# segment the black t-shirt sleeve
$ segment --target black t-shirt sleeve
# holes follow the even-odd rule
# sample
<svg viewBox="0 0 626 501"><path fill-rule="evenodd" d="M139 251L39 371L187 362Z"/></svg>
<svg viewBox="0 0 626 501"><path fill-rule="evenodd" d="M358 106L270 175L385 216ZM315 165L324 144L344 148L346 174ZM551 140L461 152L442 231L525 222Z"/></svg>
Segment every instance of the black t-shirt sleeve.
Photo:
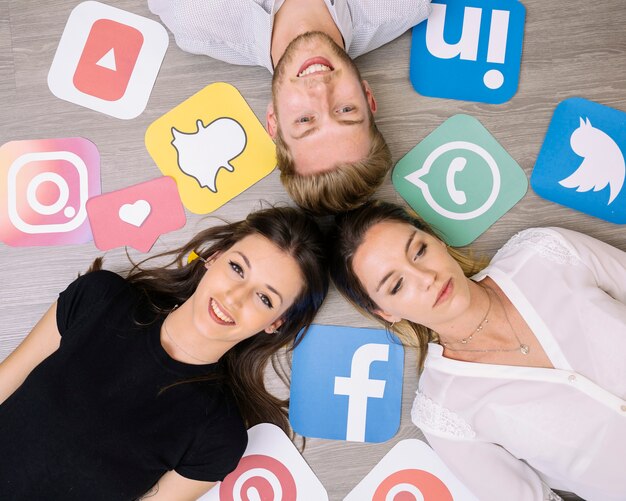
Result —
<svg viewBox="0 0 626 501"><path fill-rule="evenodd" d="M95 310L101 308L105 302L129 287L126 281L120 276L113 272L105 270L100 270L80 276L65 289L59 296L57 303L56 319L59 332L63 336L79 322Z"/></svg>
<svg viewBox="0 0 626 501"><path fill-rule="evenodd" d="M193 480L214 482L221 481L236 468L247 446L248 436L243 420L233 400L228 399L220 407L216 416L211 418L191 449L183 458L180 464L175 468L176 472L185 477Z"/></svg>

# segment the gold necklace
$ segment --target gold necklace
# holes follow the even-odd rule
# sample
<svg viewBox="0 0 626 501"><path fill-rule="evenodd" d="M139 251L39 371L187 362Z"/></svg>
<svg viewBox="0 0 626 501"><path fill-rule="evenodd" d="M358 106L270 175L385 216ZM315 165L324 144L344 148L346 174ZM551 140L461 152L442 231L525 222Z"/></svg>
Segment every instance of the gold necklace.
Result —
<svg viewBox="0 0 626 501"><path fill-rule="evenodd" d="M486 312L482 318L478 325L472 333L468 336L458 341L441 342L443 345L447 347L451 344L465 344L469 343L473 339L474 335L478 333L483 330L484 326L489 322L488 316L491 310L492 304L491 296L485 289L488 299L488 307Z"/></svg>
<svg viewBox="0 0 626 501"><path fill-rule="evenodd" d="M528 355L530 351L530 347L526 344L522 343L511 323L507 312L502 301L496 292L491 290L491 288L484 286L482 286L489 295L490 292L494 294L504 312L507 322L517 341L518 345L517 347L510 349L473 349L451 348L445 343L443 343L445 348L451 351L476 352L484 353L495 352L513 352L520 351L521 354Z"/></svg>
<svg viewBox="0 0 626 501"><path fill-rule="evenodd" d="M213 361L204 360L195 356L187 351L175 341L168 331L166 324L169 314L163 322L163 327L166 334L170 341L180 350L185 354L190 357L205 364L213 363ZM172 312L179 308L177 304L172 310Z"/></svg>

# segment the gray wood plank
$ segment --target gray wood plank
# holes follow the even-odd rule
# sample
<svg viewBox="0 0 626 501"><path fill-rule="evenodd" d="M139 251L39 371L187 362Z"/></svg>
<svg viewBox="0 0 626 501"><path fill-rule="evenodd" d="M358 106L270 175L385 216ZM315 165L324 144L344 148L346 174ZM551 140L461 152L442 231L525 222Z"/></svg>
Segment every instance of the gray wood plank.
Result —
<svg viewBox="0 0 626 501"><path fill-rule="evenodd" d="M414 92L408 79L410 33L357 60L362 72L373 88L379 104L378 122L397 161L447 118L460 112L476 116L530 176L555 106L567 97L580 96L626 111L626 4L621 0L608 0L592 3L582 0L526 0L527 16L523 59L519 90L511 101L499 106L424 97ZM236 85L262 122L269 97L270 74L263 68L234 67L209 58L183 53L172 40L145 112L132 121L121 121L55 98L47 88L47 74L68 16L78 0L0 0L0 101L4 106L0 129L1 141L82 135L97 144L102 158L102 191L107 192L161 175L144 147L144 132L151 122L211 82L226 81ZM0 243L0 361L16 346L59 293L100 252L90 243L77 246L13 248ZM397 437L386 443L368 445L308 438L304 456L327 489L331 500L341 500L399 439L421 437L421 432L410 424L409 413L417 382L414 353L407 353L403 395L403 418ZM623 228L543 200L530 189L522 201L477 240L476 249L490 256L516 231L531 226L559 225L587 233L626 250L626 233ZM265 200L271 203L289 201L275 172L214 213L232 220L241 218ZM318 318L319 323L364 326L375 326L353 309L333 290ZM201 228L211 223L211 218L187 213L189 223L182 229L161 237L152 252L179 245ZM120 0L107 3L153 18L143 0ZM121 248L106 253L106 266L118 271L125 266L126 258ZM388 180L379 195L388 200L401 201ZM269 373L269 383L281 391L277 377ZM131 250L132 257L143 256Z"/></svg>

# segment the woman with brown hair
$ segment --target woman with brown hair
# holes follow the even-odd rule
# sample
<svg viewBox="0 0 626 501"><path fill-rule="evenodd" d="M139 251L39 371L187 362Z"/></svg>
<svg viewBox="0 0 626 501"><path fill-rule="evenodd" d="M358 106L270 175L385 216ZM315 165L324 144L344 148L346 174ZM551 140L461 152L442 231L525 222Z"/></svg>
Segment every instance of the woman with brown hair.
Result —
<svg viewBox="0 0 626 501"><path fill-rule="evenodd" d="M125 278L101 269L98 259L90 271L69 285L18 348L0 366L0 499L75 499L132 500L150 491L151 499L194 500L236 467L247 443L246 427L269 421L287 430L286 403L269 394L263 383L264 367L280 347L294 347L297 334L311 323L328 289L322 234L313 220L294 208L272 208L250 214L245 220L206 229L181 248L155 257L170 259L165 266L148 268L145 261L133 266Z"/></svg>
<svg viewBox="0 0 626 501"><path fill-rule="evenodd" d="M559 228L532 228L515 235L481 271L481 266L448 247L423 222L399 206L382 202L371 202L338 218L331 269L333 280L346 297L419 350L420 384L412 411L412 419L447 464L480 501L520 501L561 499L551 488L574 492L588 501L614 501L626 499L626 484L622 460L626 441L626 253L584 235Z"/></svg>

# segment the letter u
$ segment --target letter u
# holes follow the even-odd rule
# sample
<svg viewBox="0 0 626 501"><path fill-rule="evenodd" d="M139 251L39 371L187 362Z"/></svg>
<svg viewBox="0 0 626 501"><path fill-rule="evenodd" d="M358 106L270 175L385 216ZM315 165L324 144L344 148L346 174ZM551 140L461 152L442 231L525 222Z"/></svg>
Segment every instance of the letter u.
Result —
<svg viewBox="0 0 626 501"><path fill-rule="evenodd" d="M426 34L426 47L433 56L443 59L450 59L458 56L464 60L471 60L475 61L477 57L482 10L481 8L471 7L465 7L464 11L461 35L457 43L451 44L447 43L444 39L444 30L447 6L448 5L432 3L432 12L427 21Z"/></svg>

